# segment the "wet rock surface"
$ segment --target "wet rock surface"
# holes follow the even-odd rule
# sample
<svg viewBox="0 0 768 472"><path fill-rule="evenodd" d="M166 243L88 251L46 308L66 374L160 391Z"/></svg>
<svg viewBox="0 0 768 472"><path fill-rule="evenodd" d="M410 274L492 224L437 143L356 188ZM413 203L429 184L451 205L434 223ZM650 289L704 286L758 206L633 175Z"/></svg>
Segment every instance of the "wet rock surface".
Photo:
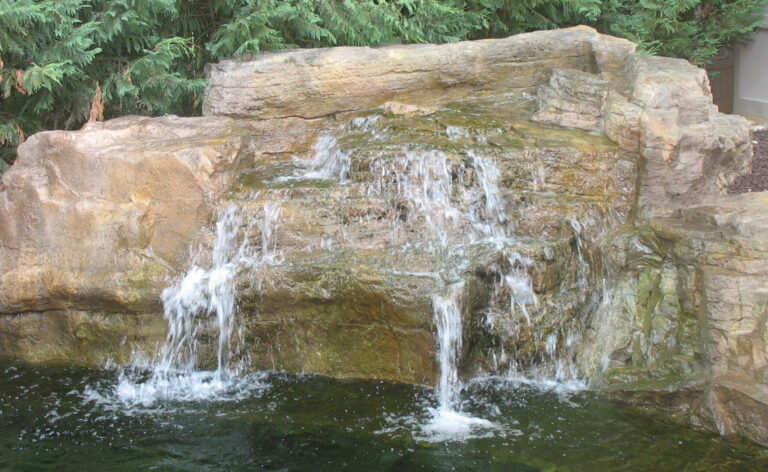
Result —
<svg viewBox="0 0 768 472"><path fill-rule="evenodd" d="M232 230L243 260L230 259L237 305L232 360L259 369L279 369L433 384L436 378L435 298L452 294L463 315L461 375L510 374L562 380L582 379L599 388L682 409L686 417L702 426L768 443L764 418L768 268L765 194L722 196L737 175L750 169L751 149L746 121L716 113L704 72L682 61L635 55L633 44L580 28L453 44L287 51L248 61L227 61L213 65L202 118L121 118L77 132L49 132L30 137L0 185L0 355L36 362L124 360L132 348L151 352L162 334L161 293L190 266L212 267L216 215L233 206L241 216ZM200 363L215 359L215 317L201 313Z"/></svg>

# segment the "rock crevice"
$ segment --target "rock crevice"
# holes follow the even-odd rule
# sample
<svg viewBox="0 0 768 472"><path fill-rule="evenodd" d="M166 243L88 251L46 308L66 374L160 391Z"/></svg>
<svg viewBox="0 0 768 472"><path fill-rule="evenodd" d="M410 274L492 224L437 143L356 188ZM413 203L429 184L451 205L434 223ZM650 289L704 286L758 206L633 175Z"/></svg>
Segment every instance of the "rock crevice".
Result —
<svg viewBox="0 0 768 472"><path fill-rule="evenodd" d="M235 360L251 358L253 367L427 383L435 381L433 299L453 285L464 321L463 374L523 371L527 374L586 379L595 387L647 400L678 391L691 421L726 434L741 434L768 445L767 390L768 224L766 195L722 196L734 177L749 170L751 152L746 121L716 112L705 72L681 60L636 55L633 44L579 27L500 39L448 44L285 51L246 61L230 60L211 65L202 118L123 118L90 125L80 132L39 132L20 147L17 162L0 179L0 356L33 361L99 362L108 357L125 358L125 346L151 349L162 335L161 292L193 263L209 267L216 214L234 205L246 218L234 228L242 247L254 248L235 277L238 325ZM121 331L126 338L107 355Z"/></svg>

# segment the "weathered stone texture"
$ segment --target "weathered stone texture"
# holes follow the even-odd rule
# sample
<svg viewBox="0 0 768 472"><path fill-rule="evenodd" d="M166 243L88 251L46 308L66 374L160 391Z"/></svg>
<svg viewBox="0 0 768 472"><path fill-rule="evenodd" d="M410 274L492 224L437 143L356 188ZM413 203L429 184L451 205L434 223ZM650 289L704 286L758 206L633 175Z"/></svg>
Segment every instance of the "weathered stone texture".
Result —
<svg viewBox="0 0 768 472"><path fill-rule="evenodd" d="M168 117L157 119L127 117L93 125L80 132L44 132L33 136L20 147L17 163L3 175L0 196L0 313L36 312L71 308L124 313L159 311L159 294L170 276L176 275L186 262L190 243L211 216L217 196L222 192L221 171L233 164L243 141L234 122L228 118L200 119Z"/></svg>
<svg viewBox="0 0 768 472"><path fill-rule="evenodd" d="M34 363L56 363L64 365L82 365L86 366L101 365L107 360L118 364L126 363L139 351L151 356L155 348L164 341L167 327L166 321L155 313L145 314L130 313L122 314L68 309L25 313L0 316L0 360L21 360Z"/></svg>
<svg viewBox="0 0 768 472"><path fill-rule="evenodd" d="M206 92L203 111L204 115L262 119L290 116L309 118L321 117L336 113L377 107L388 101L394 100L419 105L427 105L471 92L531 89L548 79L551 68L562 67L585 69L592 65L594 43L599 43L602 37L590 28L579 27L559 31L558 35L550 32L536 32L495 40L486 40L438 45L401 45L376 48L360 47L344 47L292 51L264 54L258 60L246 61L226 60L210 66L211 83ZM600 57L605 62L617 61L615 56L627 53L635 47L629 42L610 39L611 47L604 48Z"/></svg>
<svg viewBox="0 0 768 472"><path fill-rule="evenodd" d="M549 81L538 88L539 111L533 119L564 126L603 132L625 150L639 153L644 160L640 183L639 210L643 216L671 216L679 209L721 195L736 176L748 172L751 161L749 130L746 120L738 116L719 114L713 104L706 72L691 65L684 60L649 56L632 55L627 57L622 69L608 81L604 74L598 75L571 69L553 71Z"/></svg>
<svg viewBox="0 0 768 472"><path fill-rule="evenodd" d="M478 250L459 276L467 282L466 318L465 372L491 368L482 351L497 341L515 349L525 365L542 361L546 336L562 328L587 328L572 359L597 388L639 392L678 390L694 400L688 412L695 422L726 434L741 434L767 444L768 352L768 223L766 194L720 197L732 177L749 169L751 154L746 121L718 113L712 104L706 73L681 60L636 55L630 42L597 34L591 28L579 27L500 39L451 44L301 50L272 53L250 61L227 60L211 66L203 118L124 118L91 125L80 132L40 132L19 148L19 158L0 183L0 354L33 361L73 359L99 363L113 350L122 360L128 346L145 347L159 338L160 291L187 266L190 250L210 245L210 227L218 207L235 200L255 214L268 202L281 201L283 215L277 240L286 260L257 277L241 276L238 295L243 326L238 338L250 348L254 366L430 383L435 375L431 297L441 284L432 277L444 258L410 251L434 232L418 209L397 198L384 198L370 188L378 177L395 173L376 164L401 158L404 151L445 153L453 194L478 199L476 156L496 162L505 221L520 239L519 250L541 303L530 311L536 322L524 324L509 311L510 294L492 286L513 262ZM318 136L341 129L338 145L352 154L352 173L346 184L286 181L314 151ZM500 311L494 324L484 321L489 308ZM452 229L458 234L471 230L467 224ZM587 286L604 282L605 292ZM356 117L369 124L349 126Z"/></svg>

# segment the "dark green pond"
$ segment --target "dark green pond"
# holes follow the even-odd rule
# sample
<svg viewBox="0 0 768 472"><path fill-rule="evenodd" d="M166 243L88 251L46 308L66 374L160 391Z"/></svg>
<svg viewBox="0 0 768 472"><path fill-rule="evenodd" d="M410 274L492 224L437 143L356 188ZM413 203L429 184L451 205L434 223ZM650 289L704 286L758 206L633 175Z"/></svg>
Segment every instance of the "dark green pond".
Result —
<svg viewBox="0 0 768 472"><path fill-rule="evenodd" d="M472 384L463 394L465 411L494 422L497 428L478 433L479 437L439 441L425 436L422 428L429 420L429 409L435 402L431 390L406 385L365 381L337 381L319 377L270 374L252 378L246 388L222 401L160 402L150 406L128 408L110 399L116 382L114 372L64 368L40 368L0 365L0 471L219 471L466 471L768 471L768 453L752 444L725 441L711 435L693 431L616 404L594 394L549 392L498 380Z"/></svg>

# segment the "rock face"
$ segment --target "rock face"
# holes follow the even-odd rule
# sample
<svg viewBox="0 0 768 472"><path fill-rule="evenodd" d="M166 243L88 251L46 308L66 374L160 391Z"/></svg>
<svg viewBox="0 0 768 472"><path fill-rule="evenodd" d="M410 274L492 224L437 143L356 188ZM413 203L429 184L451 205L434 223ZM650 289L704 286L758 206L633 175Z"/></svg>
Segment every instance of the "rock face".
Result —
<svg viewBox="0 0 768 472"><path fill-rule="evenodd" d="M453 304L464 318L462 374L519 372L526 375L586 379L592 386L639 400L682 407L693 422L726 434L741 434L767 444L766 320L768 316L765 195L723 197L725 185L750 166L751 151L746 121L716 113L704 72L680 60L635 55L633 44L581 27L492 40L449 44L303 50L267 54L254 61L225 61L211 66L203 118L124 118L94 125L80 132L40 132L19 148L17 164L2 176L0 191L0 356L35 361L99 362L110 356L124 361L131 349L153 350L164 334L160 293L191 264L210 267L218 214L233 206L241 217L234 229L242 260L237 261L235 360L249 360L252 367L428 383L436 379L434 310ZM212 359L207 331L201 334L202 362Z"/></svg>
<svg viewBox="0 0 768 472"><path fill-rule="evenodd" d="M204 115L263 119L290 116L317 118L337 113L378 107L387 101L394 100L417 105L430 105L443 100L483 91L509 91L534 88L548 79L551 69L557 67L580 69L591 67L593 62L610 67L623 56L635 50L631 43L597 35L594 31L586 28L573 28L554 35L546 32L526 34L499 40L488 40L439 45L402 45L377 48L343 47L282 52L265 54L258 60L245 62L230 60L210 65L211 84L205 94Z"/></svg>
<svg viewBox="0 0 768 472"><path fill-rule="evenodd" d="M539 110L533 118L539 121L604 133L624 150L640 153L644 162L644 171L640 174L639 209L643 216L671 216L679 209L722 194L736 176L748 172L751 159L751 148L745 120L738 116L719 114L713 104L706 72L680 59L632 55L626 59L621 71L615 75L604 73L595 75L577 70L554 70L548 82L539 89Z"/></svg>
<svg viewBox="0 0 768 472"><path fill-rule="evenodd" d="M768 412L765 407L768 396L768 385L766 381L768 370L768 257L768 192L722 198L710 204L684 210L682 217L675 220L655 220L651 223L659 234L673 243L672 254L676 265L692 272L693 280L678 290L697 294L698 310L707 316L701 347L705 359L709 360L712 378L707 384L703 395L694 405L694 421L726 434L742 433L764 444L768 444Z"/></svg>
<svg viewBox="0 0 768 472"><path fill-rule="evenodd" d="M159 306L159 294L168 279L185 266L190 242L211 217L216 197L222 190L221 171L234 163L243 140L232 120L224 118L205 120L169 117L157 119L128 117L92 125L80 132L48 132L36 134L20 147L17 163L3 175L0 204L0 313L39 312L51 310L74 309L129 313L157 312Z"/></svg>

